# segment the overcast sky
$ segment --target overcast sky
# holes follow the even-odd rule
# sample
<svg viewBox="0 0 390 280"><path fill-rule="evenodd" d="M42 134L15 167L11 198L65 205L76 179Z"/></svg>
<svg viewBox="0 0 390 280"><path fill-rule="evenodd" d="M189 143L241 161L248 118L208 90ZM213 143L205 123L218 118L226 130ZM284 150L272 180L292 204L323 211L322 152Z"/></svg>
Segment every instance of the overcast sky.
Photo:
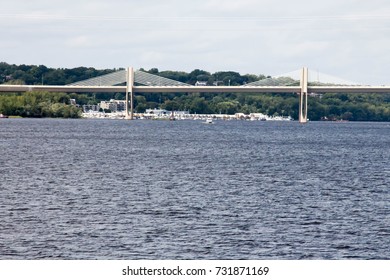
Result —
<svg viewBox="0 0 390 280"><path fill-rule="evenodd" d="M307 66L311 69L360 83L373 85L390 84L390 0L328 0L324 1L306 0L144 0L33 0L0 0L0 61L12 64L41 64L57 68L71 68L81 66L104 68L135 67L149 69L155 67L161 70L191 71L197 68L212 72L230 70L242 73L277 75Z"/></svg>

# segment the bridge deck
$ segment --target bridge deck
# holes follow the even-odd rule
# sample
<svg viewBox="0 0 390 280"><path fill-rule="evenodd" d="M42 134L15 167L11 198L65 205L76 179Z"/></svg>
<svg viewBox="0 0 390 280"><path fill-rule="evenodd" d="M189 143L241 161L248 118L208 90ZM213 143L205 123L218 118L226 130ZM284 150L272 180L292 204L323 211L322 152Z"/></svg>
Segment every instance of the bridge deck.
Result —
<svg viewBox="0 0 390 280"><path fill-rule="evenodd" d="M196 92L203 93L299 93L301 89L300 86L220 86L133 86L133 93L151 93L155 92L172 93L192 93ZM34 85L0 85L0 92L17 92L40 91L63 92L76 92L80 93L87 92L126 92L126 86L56 86ZM311 93L390 93L390 86L308 86L308 92Z"/></svg>

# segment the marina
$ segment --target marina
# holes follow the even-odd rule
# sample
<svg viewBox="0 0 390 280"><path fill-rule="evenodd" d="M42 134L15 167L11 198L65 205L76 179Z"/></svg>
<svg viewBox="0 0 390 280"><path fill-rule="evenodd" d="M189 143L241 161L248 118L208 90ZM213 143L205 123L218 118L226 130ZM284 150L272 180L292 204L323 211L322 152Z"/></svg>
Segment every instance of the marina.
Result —
<svg viewBox="0 0 390 280"><path fill-rule="evenodd" d="M228 114L194 114L178 112L166 112L163 114L155 113L150 113L134 113L134 119L138 119L159 120L168 120L173 118L176 120L198 120L207 121L208 119L213 120L235 120L258 121L294 121L290 116L270 116L259 113L246 114L240 113L230 115ZM126 119L126 115L124 111L121 111L108 113L96 111L89 111L82 114L82 118L95 119Z"/></svg>

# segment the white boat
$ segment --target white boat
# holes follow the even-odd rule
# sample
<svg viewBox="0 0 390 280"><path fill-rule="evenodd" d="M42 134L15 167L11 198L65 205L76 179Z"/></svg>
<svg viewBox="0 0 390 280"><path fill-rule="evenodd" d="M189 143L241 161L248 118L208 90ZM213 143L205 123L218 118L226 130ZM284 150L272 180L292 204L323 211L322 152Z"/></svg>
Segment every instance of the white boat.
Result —
<svg viewBox="0 0 390 280"><path fill-rule="evenodd" d="M214 123L213 122L213 119L211 118L207 118L205 122L205 123L210 124Z"/></svg>

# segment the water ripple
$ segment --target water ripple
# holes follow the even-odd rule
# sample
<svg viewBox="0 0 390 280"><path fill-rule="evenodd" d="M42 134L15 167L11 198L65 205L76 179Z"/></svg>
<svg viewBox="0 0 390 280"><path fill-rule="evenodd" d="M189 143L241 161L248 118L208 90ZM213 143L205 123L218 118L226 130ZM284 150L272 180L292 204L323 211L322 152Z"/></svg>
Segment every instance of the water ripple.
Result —
<svg viewBox="0 0 390 280"><path fill-rule="evenodd" d="M210 127L197 122L171 122L95 120L23 120L8 119L0 122L0 148L2 155L0 190L0 259L390 259L390 204L390 176L388 167L390 134L388 124L374 123L312 123L302 126L297 123L253 122L218 122Z"/></svg>

